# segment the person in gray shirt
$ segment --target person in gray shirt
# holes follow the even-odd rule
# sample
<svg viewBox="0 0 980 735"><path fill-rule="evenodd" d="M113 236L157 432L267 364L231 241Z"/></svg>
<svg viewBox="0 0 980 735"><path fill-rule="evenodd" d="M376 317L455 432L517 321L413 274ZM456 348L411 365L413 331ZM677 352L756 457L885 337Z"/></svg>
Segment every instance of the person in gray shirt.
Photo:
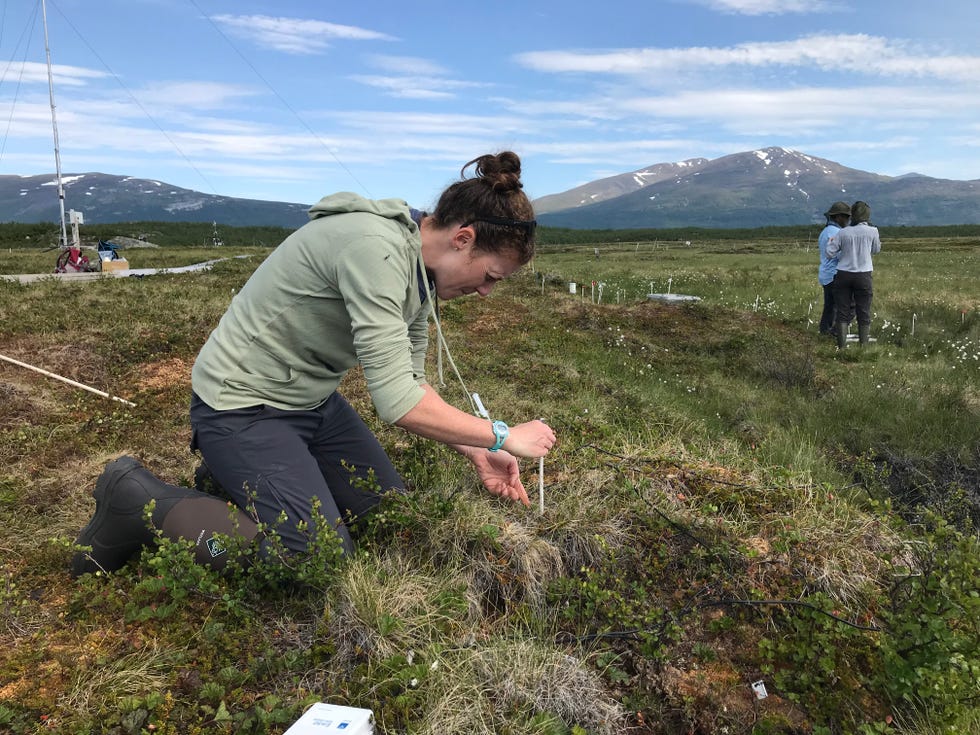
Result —
<svg viewBox="0 0 980 735"><path fill-rule="evenodd" d="M850 323L857 315L860 345L866 345L870 338L871 308L873 295L872 280L873 269L872 256L880 252L881 246L878 229L870 224L871 210L867 202L857 201L851 206L851 225L840 230L827 246L827 256L838 260L836 274L833 281L834 301L836 308L834 331L839 349L844 348Z"/></svg>

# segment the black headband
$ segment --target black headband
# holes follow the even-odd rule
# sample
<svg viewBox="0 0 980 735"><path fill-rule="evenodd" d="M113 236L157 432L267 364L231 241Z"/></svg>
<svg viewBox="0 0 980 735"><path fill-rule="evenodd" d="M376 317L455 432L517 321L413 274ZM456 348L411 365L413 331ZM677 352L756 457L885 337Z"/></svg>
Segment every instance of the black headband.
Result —
<svg viewBox="0 0 980 735"><path fill-rule="evenodd" d="M536 220L519 220L508 218L487 215L473 218L461 226L468 226L477 221L498 225L518 228L524 231L529 238L533 236L537 225Z"/></svg>

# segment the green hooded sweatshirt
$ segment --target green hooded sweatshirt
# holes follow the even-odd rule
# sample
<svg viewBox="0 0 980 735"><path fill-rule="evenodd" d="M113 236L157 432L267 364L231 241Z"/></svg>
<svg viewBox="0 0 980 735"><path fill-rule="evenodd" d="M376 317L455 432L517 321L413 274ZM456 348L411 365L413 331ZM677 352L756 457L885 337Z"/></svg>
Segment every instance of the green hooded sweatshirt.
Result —
<svg viewBox="0 0 980 735"><path fill-rule="evenodd" d="M422 399L430 303L420 299L419 272L424 273L419 230L406 203L397 199L369 200L347 192L325 197L310 209L311 221L287 237L256 270L236 296L199 353L192 371L192 390L213 409L224 410L266 404L285 410L305 410L317 407L333 393L346 372L360 362L370 395L382 421L396 422Z"/></svg>

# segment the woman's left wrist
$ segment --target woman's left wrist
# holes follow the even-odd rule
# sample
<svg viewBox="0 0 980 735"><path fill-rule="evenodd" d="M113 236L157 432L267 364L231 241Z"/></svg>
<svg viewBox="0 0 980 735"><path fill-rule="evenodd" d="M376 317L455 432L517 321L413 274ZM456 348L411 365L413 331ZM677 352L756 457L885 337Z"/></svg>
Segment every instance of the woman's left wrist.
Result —
<svg viewBox="0 0 980 735"><path fill-rule="evenodd" d="M509 435L510 430L508 426L505 422L497 420L492 422L492 427L491 425L495 440L493 444L488 448L490 452L497 452L502 448Z"/></svg>

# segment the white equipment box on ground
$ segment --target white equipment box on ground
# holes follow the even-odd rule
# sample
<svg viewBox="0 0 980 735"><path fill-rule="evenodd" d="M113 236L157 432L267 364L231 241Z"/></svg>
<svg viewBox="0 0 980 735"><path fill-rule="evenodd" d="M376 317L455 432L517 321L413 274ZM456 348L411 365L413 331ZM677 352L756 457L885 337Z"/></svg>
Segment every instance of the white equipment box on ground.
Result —
<svg viewBox="0 0 980 735"><path fill-rule="evenodd" d="M341 733L345 735L373 735L373 714L371 710L355 708L324 703L315 703L306 711L300 719L285 731L284 735L323 735L331 733Z"/></svg>

